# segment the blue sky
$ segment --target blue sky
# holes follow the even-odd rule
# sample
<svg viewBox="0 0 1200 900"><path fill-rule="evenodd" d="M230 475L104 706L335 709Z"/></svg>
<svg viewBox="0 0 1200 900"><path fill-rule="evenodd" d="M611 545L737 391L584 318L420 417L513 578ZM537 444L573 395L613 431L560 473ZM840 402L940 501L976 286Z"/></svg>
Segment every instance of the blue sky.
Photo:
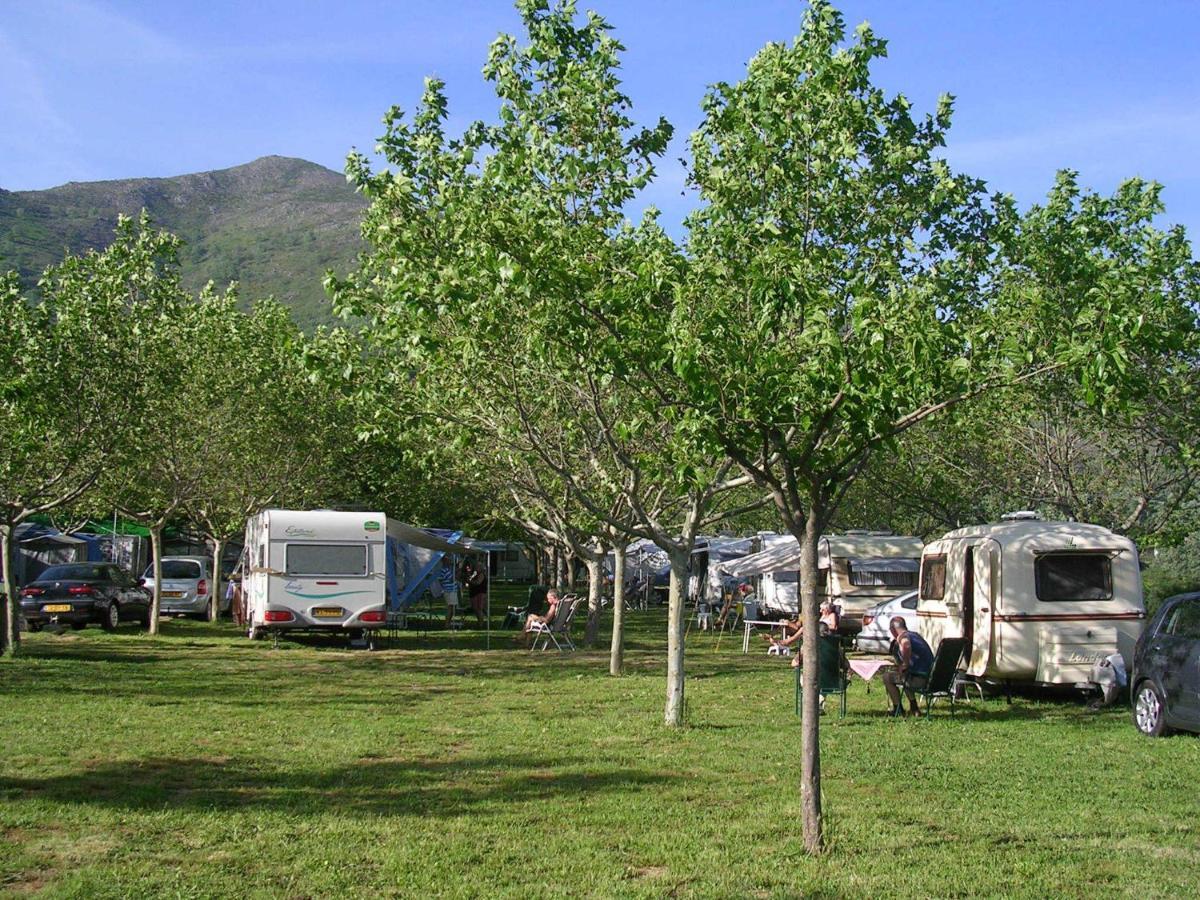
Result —
<svg viewBox="0 0 1200 900"><path fill-rule="evenodd" d="M0 0L0 188L41 189L68 181L170 175L228 167L268 154L303 157L340 171L350 146L370 150L381 129L379 119L391 103L411 109L427 73L445 78L455 122L491 115L495 102L479 73L489 43L500 30L515 31L518 17L506 0L407 0L400 2L289 0L173 0ZM1164 182L1169 222L1183 222L1194 240L1200 229L1200 3L1163 0L1142 4L1086 0L988 2L964 0L845 0L840 5L850 27L866 18L889 43L889 57L877 68L877 82L928 110L941 91L957 95L957 111L947 153L954 165L1029 204L1044 194L1059 167L1078 168L1085 184L1106 192L1135 174ZM639 119L669 118L679 134L670 159L685 152L683 138L699 120L698 104L707 83L739 78L747 59L766 42L794 37L803 5L781 0L725 0L596 0L579 6L596 8L607 17L627 49L623 73ZM675 221L689 208L679 167L671 162L647 197Z"/></svg>

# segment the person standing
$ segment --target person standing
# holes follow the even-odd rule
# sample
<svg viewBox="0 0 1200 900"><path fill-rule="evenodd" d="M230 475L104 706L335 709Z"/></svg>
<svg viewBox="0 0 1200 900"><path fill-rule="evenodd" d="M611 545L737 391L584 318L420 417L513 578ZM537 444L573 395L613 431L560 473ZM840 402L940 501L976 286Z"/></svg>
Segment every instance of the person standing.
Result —
<svg viewBox="0 0 1200 900"><path fill-rule="evenodd" d="M442 590L442 595L446 605L446 613L445 626L448 631L453 627L454 617L458 607L459 587L457 575L452 557L448 555L443 555L438 580Z"/></svg>
<svg viewBox="0 0 1200 900"><path fill-rule="evenodd" d="M476 561L468 560L464 562L463 570L470 603L476 617L478 627L482 628L484 624L484 613L487 597L487 577L482 567Z"/></svg>

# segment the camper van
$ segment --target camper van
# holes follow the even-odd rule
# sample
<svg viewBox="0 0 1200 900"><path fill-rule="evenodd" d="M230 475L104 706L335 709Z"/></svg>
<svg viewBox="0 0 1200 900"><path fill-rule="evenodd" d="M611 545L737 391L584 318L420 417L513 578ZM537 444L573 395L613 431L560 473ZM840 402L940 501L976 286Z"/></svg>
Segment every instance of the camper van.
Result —
<svg viewBox="0 0 1200 900"><path fill-rule="evenodd" d="M249 636L256 639L270 632L305 630L348 632L370 631L382 627L386 620L387 563L385 545L387 519L379 512L311 511L268 509L249 519L246 530L244 591Z"/></svg>
<svg viewBox="0 0 1200 900"><path fill-rule="evenodd" d="M912 623L934 648L943 637L966 637L969 674L982 679L1083 687L1090 683L1093 664L1118 652L1128 664L1132 662L1134 645L1143 628L1145 615L1137 550L1132 541L1097 525L1039 520L1031 513L1012 514L1000 523L957 529L925 547L921 560L917 623Z"/></svg>

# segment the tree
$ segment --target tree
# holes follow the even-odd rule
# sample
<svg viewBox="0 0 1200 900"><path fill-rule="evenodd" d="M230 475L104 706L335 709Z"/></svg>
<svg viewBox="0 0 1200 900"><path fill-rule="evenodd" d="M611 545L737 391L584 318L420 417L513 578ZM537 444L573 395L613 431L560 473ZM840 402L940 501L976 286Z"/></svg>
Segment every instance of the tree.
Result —
<svg viewBox="0 0 1200 900"><path fill-rule="evenodd" d="M201 428L205 437L192 443L198 475L191 491L183 499L181 511L209 542L213 558L213 588L209 616L216 621L221 597L221 565L224 545L243 531L248 517L273 504L302 506L316 500L336 476L337 467L328 465L338 453L336 445L343 436L334 434L339 404L320 381L311 379L306 360L310 345L295 325L287 308L272 300L258 301L246 315L238 310L233 290L225 294L203 293L195 310L199 346L209 347L220 364L200 366L184 389L189 403L204 412Z"/></svg>
<svg viewBox="0 0 1200 900"><path fill-rule="evenodd" d="M841 15L824 2L814 2L804 16L801 34L792 45L770 44L755 56L742 83L715 85L705 100L705 119L692 140L692 180L704 204L688 221L692 276L672 332L678 405L690 430L704 435L770 494L783 523L801 546L800 586L805 670L817 670L817 540L871 456L916 424L972 397L1059 371L1081 384L1090 403L1111 405L1131 392L1126 345L1134 339L1162 359L1191 318L1179 299L1180 245L1148 229L1145 214L1154 208L1141 188L1124 188L1110 204L1079 193L1069 175L1061 178L1047 205L1018 218L1010 200L984 196L980 182L953 173L938 154L950 121L951 100L943 96L934 114L917 121L905 97L888 98L870 81L870 67L886 50L866 24L847 46ZM814 853L822 847L817 693L808 691L803 708L801 801L806 848Z"/></svg>
<svg viewBox="0 0 1200 900"><path fill-rule="evenodd" d="M364 156L351 154L348 175L371 200L362 230L372 248L349 279L330 284L343 307L370 318L372 337L404 355L397 366L411 377L425 415L457 448L484 445L486 452L525 448L530 438L518 426L524 383L574 382L589 376L598 383L613 378L602 343L611 345L619 336L601 333L597 317L633 315L644 298L628 290L649 262L622 211L651 178L672 131L665 121L650 129L636 129L616 74L621 47L595 13L578 23L574 4L524 0L517 5L530 40L527 47L504 35L493 44L485 71L501 103L496 123L475 122L456 140L444 134L447 103L441 82L431 78L411 127L393 108L378 147L394 170L372 173ZM575 411L563 410L567 420L555 435L580 423ZM492 420L497 428L469 434Z"/></svg>
<svg viewBox="0 0 1200 900"><path fill-rule="evenodd" d="M140 336L131 326L129 307L172 291L173 284L163 267L174 255L177 244L171 236L150 231L145 219L136 224L124 217L118 221L115 239L106 250L72 258L48 269L39 283L41 302L35 305L20 293L15 276L0 277L0 297L4 326L0 331L0 563L4 572L5 602L0 650L14 653L18 645L19 604L13 575L14 551L11 538L17 526L35 516L75 504L94 491L98 480L115 465L114 459L137 425L135 393L129 388L139 375L132 363Z"/></svg>

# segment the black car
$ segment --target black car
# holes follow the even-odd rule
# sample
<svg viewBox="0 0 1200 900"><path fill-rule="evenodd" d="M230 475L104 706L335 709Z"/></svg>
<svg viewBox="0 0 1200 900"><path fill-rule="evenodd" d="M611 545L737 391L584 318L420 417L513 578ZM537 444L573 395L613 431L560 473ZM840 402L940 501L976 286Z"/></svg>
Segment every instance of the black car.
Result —
<svg viewBox="0 0 1200 900"><path fill-rule="evenodd" d="M122 621L136 621L148 628L152 597L149 591L139 584L120 566L108 563L73 563L49 567L34 581L21 590L21 611L30 631L38 631L51 622L79 629L94 621L107 630L112 630Z"/></svg>
<svg viewBox="0 0 1200 900"><path fill-rule="evenodd" d="M1175 596L1165 600L1137 642L1130 682L1134 725L1146 735L1159 736L1176 729L1200 732L1200 592Z"/></svg>

